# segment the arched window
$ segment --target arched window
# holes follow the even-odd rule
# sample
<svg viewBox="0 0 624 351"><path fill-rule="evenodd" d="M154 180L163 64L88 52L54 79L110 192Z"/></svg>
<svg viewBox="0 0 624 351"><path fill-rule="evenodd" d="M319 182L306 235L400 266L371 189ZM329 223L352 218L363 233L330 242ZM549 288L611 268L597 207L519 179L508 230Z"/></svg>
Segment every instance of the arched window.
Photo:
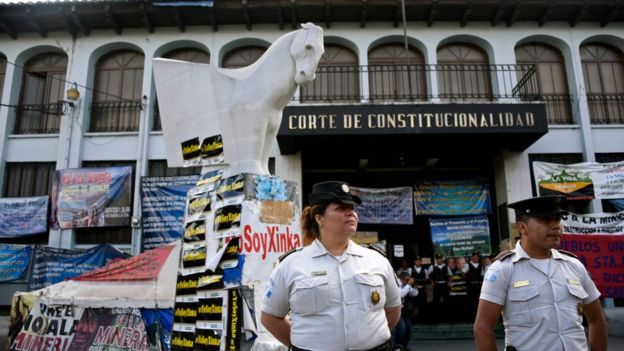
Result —
<svg viewBox="0 0 624 351"><path fill-rule="evenodd" d="M591 121L597 124L619 124L624 123L624 57L621 51L608 45L599 43L592 43L581 46L580 53Z"/></svg>
<svg viewBox="0 0 624 351"><path fill-rule="evenodd" d="M95 88L91 110L91 121L89 131L96 132L138 131L140 118L144 57L142 53L130 50L119 50L111 53L101 58L96 65Z"/></svg>
<svg viewBox="0 0 624 351"><path fill-rule="evenodd" d="M245 46L230 51L224 55L222 63L222 68L238 68L245 67L250 65L256 61L263 55L266 50L266 48L259 46Z"/></svg>
<svg viewBox="0 0 624 351"><path fill-rule="evenodd" d="M424 63L424 57L420 51L412 47L408 47L407 56L404 45L397 43L392 43L379 46L370 51L368 55L368 65L370 93L371 100L427 100L427 96L426 75Z"/></svg>
<svg viewBox="0 0 624 351"><path fill-rule="evenodd" d="M571 105L571 98L569 93L566 75L564 59L560 51L550 46L539 43L529 43L520 45L515 48L515 53L517 64L525 64L534 65L536 70L537 84L537 90L540 96L546 103L548 122L551 124L568 124L572 123Z"/></svg>
<svg viewBox="0 0 624 351"><path fill-rule="evenodd" d="M58 133L60 122L60 111L58 102L64 99L65 81L67 66L67 55L59 53L45 53L34 57L25 63L19 102L17 110L14 134L49 133Z"/></svg>
<svg viewBox="0 0 624 351"><path fill-rule="evenodd" d="M335 44L326 44L324 47L325 51L318 64L315 80L308 84L301 86L301 101L311 102L316 101L330 101L334 100L343 101L360 101L359 67L357 55L351 50L343 46Z"/></svg>
<svg viewBox="0 0 624 351"><path fill-rule="evenodd" d="M168 52L161 57L165 58L196 63L210 64L210 54L202 50L194 48L180 48ZM162 126L160 118L157 97L155 99L154 117L153 130L158 131L162 130Z"/></svg>
<svg viewBox="0 0 624 351"><path fill-rule="evenodd" d="M437 59L438 63L437 70L439 96L443 99L456 100L488 101L492 99L492 91L490 77L490 68L488 59L486 53L480 48L474 45L463 43L454 43L440 47L437 52Z"/></svg>

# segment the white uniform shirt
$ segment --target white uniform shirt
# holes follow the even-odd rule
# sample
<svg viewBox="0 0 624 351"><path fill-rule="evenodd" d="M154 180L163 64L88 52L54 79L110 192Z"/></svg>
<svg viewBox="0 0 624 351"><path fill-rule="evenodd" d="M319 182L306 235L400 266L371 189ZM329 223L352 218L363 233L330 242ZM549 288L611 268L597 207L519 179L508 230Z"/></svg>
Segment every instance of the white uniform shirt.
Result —
<svg viewBox="0 0 624 351"><path fill-rule="evenodd" d="M393 269L387 259L377 252L360 246L351 241L344 253L339 259L331 255L319 241L315 240L312 244L286 257L275 269L270 277L262 308L262 312L282 318L291 310L291 344L303 349L325 351L352 350L367 350L379 345L390 339L390 331L387 324L384 308L401 306L400 293Z"/></svg>
<svg viewBox="0 0 624 351"><path fill-rule="evenodd" d="M532 262L518 241L512 256L495 262L489 267L485 276L480 297L481 299L504 306L502 311L506 337L505 344L515 346L519 351L528 350L547 350L552 351L567 350L587 350L588 348L578 303L588 304L596 300L600 294L584 266L579 260L552 249L548 275L543 272Z"/></svg>

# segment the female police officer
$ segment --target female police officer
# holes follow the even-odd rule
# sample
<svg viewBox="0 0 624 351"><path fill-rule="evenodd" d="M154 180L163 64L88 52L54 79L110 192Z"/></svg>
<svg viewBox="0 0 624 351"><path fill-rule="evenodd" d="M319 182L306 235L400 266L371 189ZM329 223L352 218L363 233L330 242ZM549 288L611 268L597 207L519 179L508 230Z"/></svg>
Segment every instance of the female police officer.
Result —
<svg viewBox="0 0 624 351"><path fill-rule="evenodd" d="M396 277L387 259L377 252L360 246L349 240L357 230L358 216L353 207L361 203L361 199L351 193L345 182L330 181L315 184L309 198L311 204L302 211L301 222L304 238L309 245L283 258L272 274L264 299L261 318L262 323L279 341L295 350L341 351L346 350L391 350L390 333L400 317L401 300ZM291 310L291 320L284 318Z"/></svg>

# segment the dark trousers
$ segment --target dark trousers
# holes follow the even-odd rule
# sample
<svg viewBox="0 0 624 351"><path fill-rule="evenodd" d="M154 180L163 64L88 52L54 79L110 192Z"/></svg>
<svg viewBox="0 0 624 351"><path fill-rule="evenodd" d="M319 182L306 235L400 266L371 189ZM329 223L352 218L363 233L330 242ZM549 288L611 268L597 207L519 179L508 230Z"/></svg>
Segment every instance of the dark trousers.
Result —
<svg viewBox="0 0 624 351"><path fill-rule="evenodd" d="M433 321L439 323L447 320L448 314L448 306L449 292L449 288L447 283L437 283L433 286L433 290L432 311Z"/></svg>
<svg viewBox="0 0 624 351"><path fill-rule="evenodd" d="M397 324L394 331L395 336L394 341L394 345L396 346L400 345L404 347L408 347L412 331L412 326L410 318L402 311L400 319Z"/></svg>
<svg viewBox="0 0 624 351"><path fill-rule="evenodd" d="M468 282L467 291L468 295L467 296L468 301L467 303L468 313L467 311L468 316L467 317L469 322L474 322L476 318L477 309L478 309L479 300L481 289L481 282Z"/></svg>
<svg viewBox="0 0 624 351"><path fill-rule="evenodd" d="M427 302L427 293L425 287L418 288L418 295L415 297L417 310L416 320L418 323L422 323L428 321Z"/></svg>

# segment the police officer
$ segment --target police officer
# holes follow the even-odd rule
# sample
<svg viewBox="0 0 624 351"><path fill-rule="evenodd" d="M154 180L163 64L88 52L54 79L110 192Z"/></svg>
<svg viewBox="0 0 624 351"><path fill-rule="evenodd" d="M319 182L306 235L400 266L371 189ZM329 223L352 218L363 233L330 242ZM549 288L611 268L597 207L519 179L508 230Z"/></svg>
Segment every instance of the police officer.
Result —
<svg viewBox="0 0 624 351"><path fill-rule="evenodd" d="M508 205L516 211L516 226L521 238L513 250L501 253L488 270L484 278L476 320L474 326L475 339L478 350L496 350L493 330L502 312L505 328L507 350L547 350L551 351L568 350L607 350L607 323L598 298L600 294L582 263L570 253L555 249L561 241L562 231L560 221L561 215L567 213L559 208L566 197L560 196L544 196L521 201ZM582 313L586 317L589 327L589 349L582 323Z"/></svg>
<svg viewBox="0 0 624 351"><path fill-rule="evenodd" d="M433 287L432 314L434 316L435 322L441 322L447 318L449 297L449 288L450 272L448 267L445 263L442 254L435 254L436 264L429 267L428 273L430 281Z"/></svg>
<svg viewBox="0 0 624 351"><path fill-rule="evenodd" d="M482 270L480 252L474 251L472 253L466 274L468 305L468 320L472 322L475 318L478 305L482 282Z"/></svg>
<svg viewBox="0 0 624 351"><path fill-rule="evenodd" d="M427 273L426 269L422 265L422 259L420 256L416 256L414 260L414 265L412 268L412 276L415 282L418 289L418 293L416 297L417 314L417 318L418 322L422 322L426 321L426 310L427 296L426 289L427 277Z"/></svg>
<svg viewBox="0 0 624 351"><path fill-rule="evenodd" d="M311 242L311 244L283 258L270 277L262 308L261 320L264 326L281 342L292 350L340 351L345 350L362 350L391 351L390 332L399 320L401 304L398 282L392 267L387 259L376 251L359 246L350 239L357 230L358 216L354 207L362 201L350 192L349 186L345 182L330 181L315 184L309 198L311 204L302 211L301 224L305 242ZM290 321L284 317L291 311Z"/></svg>

